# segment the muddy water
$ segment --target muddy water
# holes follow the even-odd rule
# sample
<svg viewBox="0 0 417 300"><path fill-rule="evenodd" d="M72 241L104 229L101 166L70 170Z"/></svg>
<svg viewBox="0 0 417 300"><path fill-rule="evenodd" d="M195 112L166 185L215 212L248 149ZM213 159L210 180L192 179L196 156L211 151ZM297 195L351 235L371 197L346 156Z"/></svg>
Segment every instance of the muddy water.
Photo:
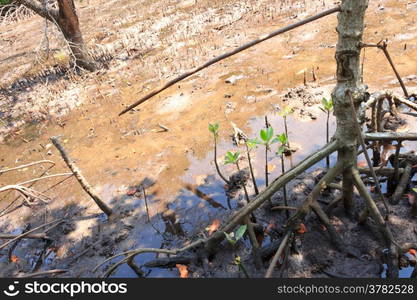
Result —
<svg viewBox="0 0 417 300"><path fill-rule="evenodd" d="M279 37L247 51L179 84L143 105L136 111L119 118L117 114L122 108L147 92L150 87L141 83L147 78L135 68L122 72L114 70L97 76L97 84L84 93L84 104L69 114L58 119L31 125L0 146L0 167L10 167L41 159L50 159L58 163L49 173L58 173L66 170L59 155L47 139L51 136L59 135L64 146L91 183L108 203L125 194L129 186L138 185L145 177L156 181L150 188L149 211L156 227L163 232L170 226L159 215L173 209L181 226L181 230L189 235L197 233L215 218L221 218L228 213L228 203L223 188L223 184L216 175L212 159L212 140L207 128L208 123L219 122L221 127L221 141L219 147L219 162L226 151L236 149L230 138L232 121L250 137L255 137L264 124L265 114L277 132L283 132L282 119L272 112L275 104L283 105L281 94L287 88L302 84L305 70L308 82L312 81L312 67L321 85L334 83L334 54L336 17L332 16ZM409 76L416 73L417 38L408 32L414 32L415 26L413 14L417 8L404 1L381 1L385 9L378 9L376 3L371 4L366 35L367 42L376 42L388 36L392 42L390 49L402 75ZM290 115L288 122L290 143L299 148L290 159L286 158L286 169L325 144L325 115L319 112L317 121L305 121ZM371 49L366 52L365 81L372 88L398 88L395 78L381 54ZM47 193L55 200L50 207L60 207L65 204L80 203L87 206L90 212L98 213L96 208L72 178ZM1 185L21 182L40 175L47 167L39 166L0 176ZM165 242L165 238L155 234L154 229L140 222L141 235L136 238L136 246L159 247ZM244 41L288 23L289 19L282 18L245 31ZM254 165L260 187L265 184L263 177L263 150L259 147L254 154ZM280 160L271 153L269 161L271 180L281 173ZM186 188L187 183L196 186L213 201L204 200ZM24 223L18 212L8 216L8 221L20 226ZM33 187L44 190L60 180L54 179L47 182L39 182ZM149 276L177 276L177 272L153 271ZM79 226L74 237L92 234L87 227ZM0 209L8 205L15 195L9 195L0 202ZM130 269L123 267L116 276L133 276ZM234 172L233 166L220 166L229 175ZM407 86L415 88L416 82L407 80ZM139 263L154 256L142 255ZM239 79L232 83L225 83L232 76ZM143 214L145 208L142 202L137 206ZM158 124L170 130L165 132ZM234 209L238 204L230 203Z"/></svg>

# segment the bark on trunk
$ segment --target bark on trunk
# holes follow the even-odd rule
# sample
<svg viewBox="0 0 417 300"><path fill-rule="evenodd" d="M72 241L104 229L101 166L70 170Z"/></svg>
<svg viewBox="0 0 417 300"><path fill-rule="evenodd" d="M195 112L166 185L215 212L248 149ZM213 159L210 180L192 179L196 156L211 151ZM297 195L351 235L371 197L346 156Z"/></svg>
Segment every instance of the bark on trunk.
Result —
<svg viewBox="0 0 417 300"><path fill-rule="evenodd" d="M364 27L364 17L366 9L368 5L368 0L344 0L341 5L341 11L338 16L338 23L337 30L339 37L335 56L337 63L337 84L333 92L334 112L337 122L337 127L335 137L339 142L342 147L338 154L338 159L343 162L346 171L343 174L343 193L344 205L348 213L352 212L354 207L353 194L353 184L352 175L349 166L356 167L357 157L357 135L355 129L355 124L356 120L353 119L351 111L349 93L351 94L355 104L356 109L361 102L366 100L367 94L364 87L361 83L360 64L360 43L362 39Z"/></svg>
<svg viewBox="0 0 417 300"><path fill-rule="evenodd" d="M80 30L78 17L76 13L74 2L73 0L57 0L58 4L58 10L54 9L46 9L39 1L21 0L17 0L17 2L29 8L39 15L54 23L59 27L69 45L71 51L74 59L74 61L77 66L90 71L95 71L98 67L97 65L88 53L83 40L81 30Z"/></svg>
<svg viewBox="0 0 417 300"><path fill-rule="evenodd" d="M61 30L65 38L68 42L72 53L74 57L76 65L82 68L90 71L94 71L97 67L95 63L91 58L88 53L83 40L79 25L79 21L76 12L73 0L58 0L59 12L58 11L57 23Z"/></svg>

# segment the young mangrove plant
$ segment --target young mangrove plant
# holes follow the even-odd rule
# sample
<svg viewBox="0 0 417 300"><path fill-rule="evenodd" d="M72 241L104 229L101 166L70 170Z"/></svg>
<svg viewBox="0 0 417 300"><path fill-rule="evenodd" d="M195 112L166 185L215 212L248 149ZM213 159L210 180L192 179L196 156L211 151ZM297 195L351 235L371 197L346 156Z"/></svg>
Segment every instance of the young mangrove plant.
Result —
<svg viewBox="0 0 417 300"><path fill-rule="evenodd" d="M229 184L229 182L221 172L217 161L217 146L218 136L219 124L217 123L213 124L209 124L209 127L208 125L209 131L213 134L214 142L214 161L217 173L226 184Z"/></svg>
<svg viewBox="0 0 417 300"><path fill-rule="evenodd" d="M322 102L322 107L320 107L321 110L327 114L326 129L326 144L330 143L329 142L329 123L330 113L333 109L333 100L331 97L328 101L325 97L323 97ZM326 168L329 169L330 163L330 159L328 155L326 158Z"/></svg>
<svg viewBox="0 0 417 300"><path fill-rule="evenodd" d="M270 151L270 146L272 145L273 141L272 139L274 135L274 131L272 127L268 127L264 129L261 129L260 134L261 142L255 139L251 141L255 143L264 145L265 149L265 181L267 187L269 185L268 174L268 151Z"/></svg>
<svg viewBox="0 0 417 300"><path fill-rule="evenodd" d="M283 133L279 135L273 140L279 142L280 144L276 153L280 158L281 160L281 170L283 175L285 172L285 165L284 154L287 150L288 141L287 134ZM283 186L283 190L284 206L288 206L287 194L286 185ZM285 209L286 213L287 219L289 218L289 211Z"/></svg>
<svg viewBox="0 0 417 300"><path fill-rule="evenodd" d="M236 256L234 262L235 265L238 266L239 270L240 271L244 274L246 278L250 278L248 273L246 269L241 261L241 260L240 256Z"/></svg>
<svg viewBox="0 0 417 300"><path fill-rule="evenodd" d="M252 214L251 217L247 216L244 220L247 226L249 238L253 247L253 253L255 258L255 262L259 260L258 250L259 252L259 245L254 231L253 224L252 222L256 223L256 218L254 214ZM229 151L226 155L225 158L225 164L235 164L237 168L238 171L241 171L239 164L240 152L236 151L238 152L233 153ZM245 183L243 183L243 187L247 203L249 204L250 200L248 192Z"/></svg>
<svg viewBox="0 0 417 300"><path fill-rule="evenodd" d="M292 108L288 105L279 111L278 115L282 117L284 121L285 134L287 142L285 145L286 146L284 154L287 155L291 155L291 150L289 141L288 136L288 132L287 117L293 113L294 112Z"/></svg>
<svg viewBox="0 0 417 300"><path fill-rule="evenodd" d="M258 187L256 181L256 180L253 169L250 153L254 148L256 148L257 143L253 142L253 140L247 140L245 143L247 155L248 162L250 171L251 177L256 195L260 194L259 193Z"/></svg>

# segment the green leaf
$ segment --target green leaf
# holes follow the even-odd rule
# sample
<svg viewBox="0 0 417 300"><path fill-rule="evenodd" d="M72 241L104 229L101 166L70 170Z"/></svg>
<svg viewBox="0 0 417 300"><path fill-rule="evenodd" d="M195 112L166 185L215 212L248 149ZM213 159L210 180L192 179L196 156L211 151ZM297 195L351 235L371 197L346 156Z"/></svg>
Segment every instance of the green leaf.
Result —
<svg viewBox="0 0 417 300"><path fill-rule="evenodd" d="M240 152L238 151L234 153L229 151L226 153L225 160L225 164L232 164L236 163L240 156Z"/></svg>
<svg viewBox="0 0 417 300"><path fill-rule="evenodd" d="M412 188L412 189L416 194L417 192L417 188Z"/></svg>
<svg viewBox="0 0 417 300"><path fill-rule="evenodd" d="M278 135L278 139L282 145L286 145L288 143L288 139L285 133L281 133L283 134Z"/></svg>
<svg viewBox="0 0 417 300"><path fill-rule="evenodd" d="M217 135L219 127L219 124L217 123L213 124L209 124L208 129L209 127L209 131L215 135Z"/></svg>
<svg viewBox="0 0 417 300"><path fill-rule="evenodd" d="M276 154L279 156L283 155L286 149L287 148L283 145L281 145L278 149Z"/></svg>
<svg viewBox="0 0 417 300"><path fill-rule="evenodd" d="M255 145L261 144L260 141L259 141L256 139L249 139L251 140L247 140L246 143L249 149L253 149L257 146Z"/></svg>
<svg viewBox="0 0 417 300"><path fill-rule="evenodd" d="M247 225L243 225L239 227L236 232L235 236L235 240L237 241L242 238L246 231L247 227Z"/></svg>
<svg viewBox="0 0 417 300"><path fill-rule="evenodd" d="M263 129L261 130L260 135L261 139L263 140L265 144L269 144L274 134L274 131L272 127L267 127L269 128Z"/></svg>
<svg viewBox="0 0 417 300"><path fill-rule="evenodd" d="M331 111L333 108L333 100L331 99L327 100L324 96L322 99L322 103L323 107L326 111Z"/></svg>

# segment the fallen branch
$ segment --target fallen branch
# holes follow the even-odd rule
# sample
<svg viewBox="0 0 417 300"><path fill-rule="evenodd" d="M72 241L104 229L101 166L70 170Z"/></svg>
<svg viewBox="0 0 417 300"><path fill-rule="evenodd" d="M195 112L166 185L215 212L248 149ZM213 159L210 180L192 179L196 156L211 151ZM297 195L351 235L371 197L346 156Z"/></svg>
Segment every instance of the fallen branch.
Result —
<svg viewBox="0 0 417 300"><path fill-rule="evenodd" d="M31 278L44 275L59 274L65 273L69 271L70 270L62 269L55 269L53 270L43 271L27 274L19 276L16 277L19 278Z"/></svg>
<svg viewBox="0 0 417 300"><path fill-rule="evenodd" d="M0 174L2 174L8 172L13 171L24 168L40 164L48 163L54 165L55 165L55 162L48 160L43 160L35 162L34 162L27 164L11 168L0 170Z"/></svg>
<svg viewBox="0 0 417 300"><path fill-rule="evenodd" d="M17 236L16 237L1 245L0 246L0 250L4 249L6 247L16 241L25 237L38 230L48 226L52 224L57 225L64 222L63 218L58 220L55 220L44 224L37 227L22 234Z"/></svg>
<svg viewBox="0 0 417 300"><path fill-rule="evenodd" d="M234 55L249 48L274 37L281 34L316 20L329 15L341 11L340 5L333 8L320 13L295 23L291 25L286 26L271 33L260 37L257 39L243 45L239 47L234 50L218 56L202 65L190 71L183 74L167 83L162 87L153 91L131 105L124 109L119 113L119 117L149 99L170 87L182 80L189 77L198 72L218 62Z"/></svg>
<svg viewBox="0 0 417 300"><path fill-rule="evenodd" d="M406 140L413 141L417 141L417 133L410 133L406 132L402 133L394 132L375 132L373 133L367 133L363 134L365 141L393 141L391 140L402 141Z"/></svg>
<svg viewBox="0 0 417 300"><path fill-rule="evenodd" d="M37 234L31 234L23 237L23 238L30 239L49 239L49 237L44 233L41 233ZM7 234L0 234L0 239L14 239L18 237L19 237L19 235Z"/></svg>
<svg viewBox="0 0 417 300"><path fill-rule="evenodd" d="M279 258L281 257L283 252L285 249L289 239L292 234L293 233L289 231L282 240L280 245L271 262L265 275L265 278L270 278L275 267L277 263Z"/></svg>
<svg viewBox="0 0 417 300"><path fill-rule="evenodd" d="M64 161L70 169L84 190L94 201L104 213L109 217L112 213L111 208L107 206L107 204L97 195L84 177L81 172L75 164L71 160L63 147L59 142L58 137L51 137L51 141L60 153Z"/></svg>
<svg viewBox="0 0 417 300"><path fill-rule="evenodd" d="M31 183L46 179L57 177L66 176L71 176L74 174L72 173L59 173L57 174L53 174L37 178L33 179L23 182L18 183L17 185L22 185Z"/></svg>

